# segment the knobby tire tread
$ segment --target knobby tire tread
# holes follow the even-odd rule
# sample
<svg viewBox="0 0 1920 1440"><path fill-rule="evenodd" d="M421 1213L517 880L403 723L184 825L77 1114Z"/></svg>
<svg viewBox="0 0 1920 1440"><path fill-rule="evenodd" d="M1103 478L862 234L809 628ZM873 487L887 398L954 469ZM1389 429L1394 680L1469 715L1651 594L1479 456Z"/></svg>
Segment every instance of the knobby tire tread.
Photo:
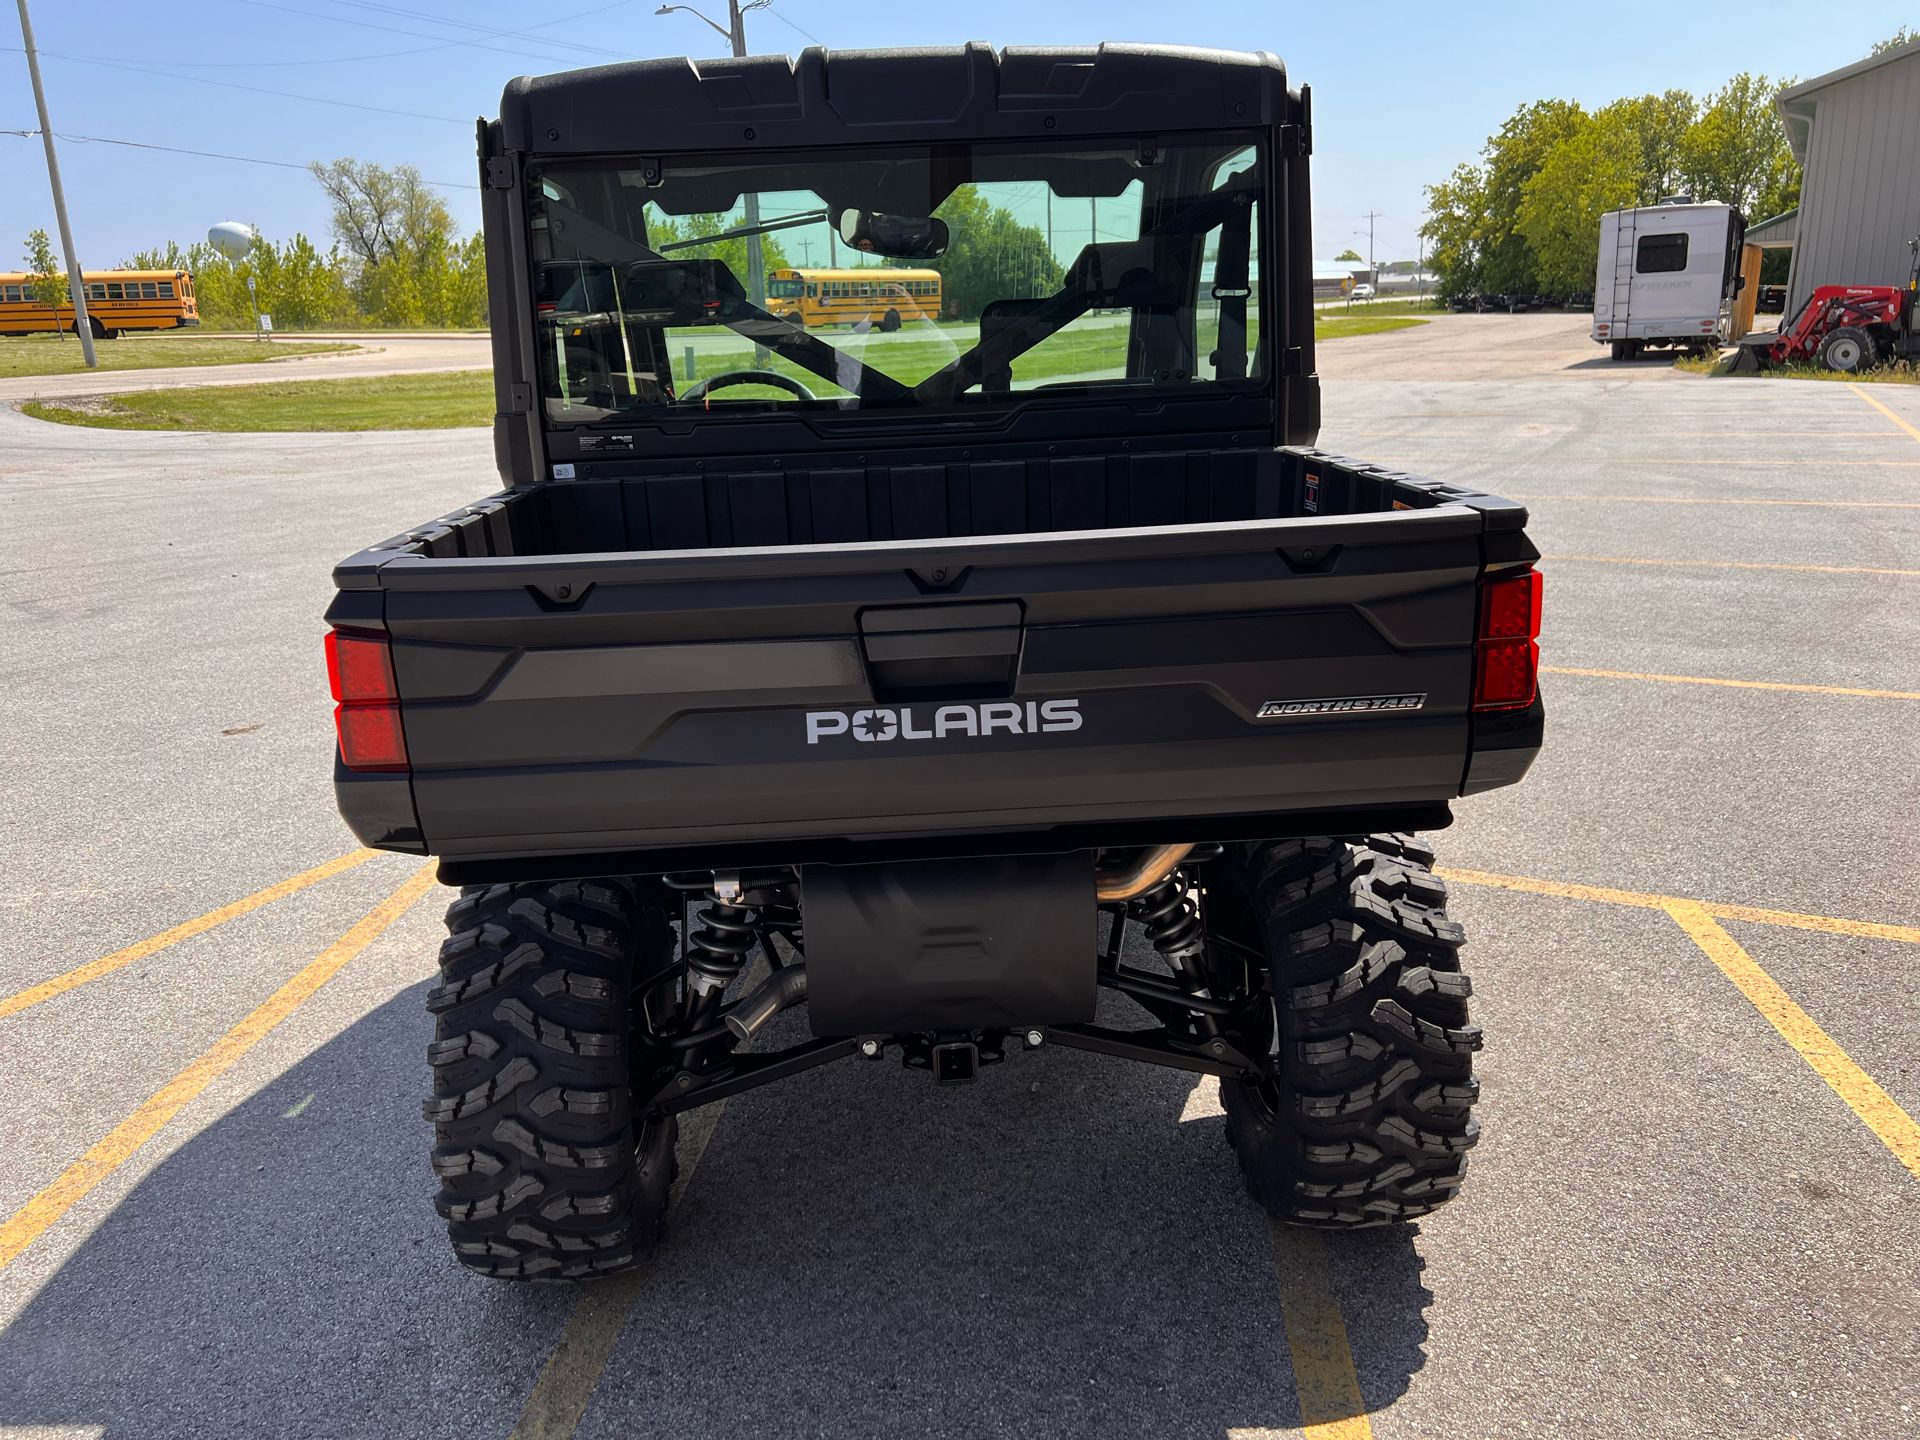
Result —
<svg viewBox="0 0 1920 1440"><path fill-rule="evenodd" d="M442 1186L435 1202L459 1262L491 1278L566 1282L610 1274L642 1263L659 1238L671 1182L676 1121L643 1122L632 1110L633 1073L651 1074L654 1057L645 1026L636 1027L631 979L656 972L671 955L673 934L659 908L616 881L568 881L468 887L449 909L439 982L426 998L437 1028L427 1056L435 1081L422 1113L435 1129L432 1167Z"/></svg>
<svg viewBox="0 0 1920 1440"><path fill-rule="evenodd" d="M1252 1198L1280 1221L1329 1228L1355 1228L1417 1219L1452 1198L1466 1175L1469 1151L1478 1139L1473 1061L1482 1037L1469 1018L1471 983L1457 960L1465 934L1446 914L1446 883L1432 873L1433 850L1413 835L1296 839L1251 846L1238 858L1238 877L1268 955L1271 993L1256 1000L1271 1007L1262 1027L1271 1073L1258 1081L1222 1081L1228 1132Z"/></svg>

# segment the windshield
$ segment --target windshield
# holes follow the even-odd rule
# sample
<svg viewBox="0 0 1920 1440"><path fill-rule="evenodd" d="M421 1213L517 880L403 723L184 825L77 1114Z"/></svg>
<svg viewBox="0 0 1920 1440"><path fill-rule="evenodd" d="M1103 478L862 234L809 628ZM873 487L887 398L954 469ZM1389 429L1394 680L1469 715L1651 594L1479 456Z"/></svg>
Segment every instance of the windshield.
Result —
<svg viewBox="0 0 1920 1440"><path fill-rule="evenodd" d="M649 157L547 166L529 177L540 384L548 421L575 426L668 409L699 412L1002 404L1025 393L1211 387L1256 390L1265 382L1259 273L1260 146L1249 134L1085 143L1073 150L995 144L833 152L722 164Z"/></svg>

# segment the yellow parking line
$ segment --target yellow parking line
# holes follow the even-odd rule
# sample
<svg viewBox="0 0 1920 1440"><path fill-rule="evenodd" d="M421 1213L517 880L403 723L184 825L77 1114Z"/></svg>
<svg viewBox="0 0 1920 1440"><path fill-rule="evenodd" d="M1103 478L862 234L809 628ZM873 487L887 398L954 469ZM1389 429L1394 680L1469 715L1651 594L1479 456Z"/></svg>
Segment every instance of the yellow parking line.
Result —
<svg viewBox="0 0 1920 1440"><path fill-rule="evenodd" d="M1920 1125L1877 1084L1750 956L1698 903L1673 899L1662 907L1789 1043L1916 1178L1920 1178Z"/></svg>
<svg viewBox="0 0 1920 1440"><path fill-rule="evenodd" d="M1848 389L1878 410L1916 440L1920 440L1920 430L1900 416L1855 384L1849 382Z"/></svg>
<svg viewBox="0 0 1920 1440"><path fill-rule="evenodd" d="M435 882L432 864L416 872L389 897L283 985L274 994L139 1107L76 1162L0 1226L0 1270L15 1260L35 1239L131 1157L185 1107L404 914Z"/></svg>
<svg viewBox="0 0 1920 1440"><path fill-rule="evenodd" d="M1322 1234L1317 1230L1286 1226L1269 1219L1268 1228L1304 1435L1313 1440L1371 1440L1372 1432L1360 1388Z"/></svg>
<svg viewBox="0 0 1920 1440"><path fill-rule="evenodd" d="M577 1427L652 1268L652 1257L631 1271L580 1286L577 1304L508 1440L569 1440ZM668 1217L678 1208L727 1102L722 1100L683 1114L681 1135L676 1151L680 1175L668 1206Z"/></svg>
<svg viewBox="0 0 1920 1440"><path fill-rule="evenodd" d="M1495 873L1436 866L1435 873L1450 882L1563 897L1631 907L1665 910L1673 904L1695 905L1712 917L1865 938L1920 944L1920 928L1774 910Z"/></svg>
<svg viewBox="0 0 1920 1440"><path fill-rule="evenodd" d="M116 952L0 1000L0 1019L10 1016L236 918L360 864L383 852L362 848L314 868Z"/></svg>
<svg viewBox="0 0 1920 1440"><path fill-rule="evenodd" d="M1778 691L1787 691L1908 700L1920 700L1920 692L1911 692L1773 682L1748 681L1731 679L1592 669L1542 666L1541 673L1624 679Z"/></svg>
<svg viewBox="0 0 1920 1440"><path fill-rule="evenodd" d="M1861 567L1820 566L1707 560L1688 560L1570 555L1543 555L1541 559L1549 561L1683 567L1732 568L1758 570L1802 571L1824 573L1861 573L1911 577L1920 575L1920 570Z"/></svg>
<svg viewBox="0 0 1920 1440"><path fill-rule="evenodd" d="M508 1440L569 1440L578 1425L651 1270L654 1256L631 1271L578 1286L576 1305ZM693 1175L728 1102L724 1100L683 1113L675 1155L679 1173L666 1210L669 1220L688 1193ZM741 983L742 993L749 993L770 973L765 959L757 957Z"/></svg>

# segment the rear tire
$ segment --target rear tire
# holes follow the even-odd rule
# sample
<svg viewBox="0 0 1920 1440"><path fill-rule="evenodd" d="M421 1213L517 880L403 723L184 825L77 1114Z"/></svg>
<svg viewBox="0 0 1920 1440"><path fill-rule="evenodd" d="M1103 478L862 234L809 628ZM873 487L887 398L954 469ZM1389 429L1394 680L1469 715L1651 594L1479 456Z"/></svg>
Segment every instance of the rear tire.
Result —
<svg viewBox="0 0 1920 1440"><path fill-rule="evenodd" d="M1823 367L1842 373L1859 373L1871 368L1877 359L1875 341L1864 329L1852 326L1843 326L1834 330L1822 342L1818 354L1819 362Z"/></svg>
<svg viewBox="0 0 1920 1440"><path fill-rule="evenodd" d="M567 1281L629 1269L649 1256L661 1231L672 1177L676 1120L648 1121L634 1113L633 1076L651 1077L658 1058L629 991L636 969L652 974L670 959L674 938L662 910L614 882L572 881L467 888L449 910L441 960L443 982L427 996L437 1035L427 1054L436 1082L423 1114L436 1126L432 1165L443 1186L435 1202L460 1263L494 1278Z"/></svg>
<svg viewBox="0 0 1920 1440"><path fill-rule="evenodd" d="M1457 965L1464 932L1445 915L1445 885L1430 870L1433 851L1412 835L1377 835L1355 842L1323 838L1281 841L1254 847L1241 864L1239 882L1269 960L1273 998L1261 996L1269 1073L1255 1080L1221 1082L1228 1132L1252 1198L1282 1222L1326 1228L1355 1228L1416 1219L1451 1199L1467 1173L1467 1151L1478 1141L1472 1056L1481 1046L1480 1030L1468 1022L1469 981Z"/></svg>

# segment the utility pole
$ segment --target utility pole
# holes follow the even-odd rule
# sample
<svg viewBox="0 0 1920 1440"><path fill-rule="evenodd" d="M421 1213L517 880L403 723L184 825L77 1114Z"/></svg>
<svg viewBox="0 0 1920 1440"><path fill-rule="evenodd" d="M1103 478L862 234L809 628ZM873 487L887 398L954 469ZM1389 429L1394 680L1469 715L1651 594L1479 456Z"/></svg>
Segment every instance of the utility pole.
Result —
<svg viewBox="0 0 1920 1440"><path fill-rule="evenodd" d="M1369 277L1375 291L1375 299L1379 299L1379 277L1375 262L1374 235L1374 223L1381 212L1369 212L1365 217L1369 222L1369 242L1368 261Z"/></svg>
<svg viewBox="0 0 1920 1440"><path fill-rule="evenodd" d="M740 58L747 55L744 21L744 12L770 7L772 0L749 0L743 5L740 0L728 0L729 26L723 27L692 6L681 4L664 4L654 13L664 15L683 10L694 15L728 40L733 57ZM764 252L761 235L752 235L747 238L748 284L751 301L757 307L764 307L766 297ZM758 194L748 193L744 198L744 222L747 228L757 227L760 222Z"/></svg>
<svg viewBox="0 0 1920 1440"><path fill-rule="evenodd" d="M770 7L774 0L749 0L743 5L740 0L728 0L729 26L724 28L690 5L664 4L655 13L662 16L682 9L693 14L728 40L732 55L739 59L747 55L744 21L745 11ZM752 234L747 237L748 286L751 303L755 308L764 309L766 298L765 263L762 235ZM751 230L761 224L757 192L744 195L744 224ZM764 369L771 361L770 351L757 342L754 351L755 365Z"/></svg>
<svg viewBox="0 0 1920 1440"><path fill-rule="evenodd" d="M58 165L54 135L51 126L38 62L37 51L26 0L17 0L25 50L46 156L58 227L67 268L68 284L75 315L75 328L82 347L85 364L90 368L98 368L90 322L86 309L85 282L77 260L65 203L64 192Z"/></svg>

